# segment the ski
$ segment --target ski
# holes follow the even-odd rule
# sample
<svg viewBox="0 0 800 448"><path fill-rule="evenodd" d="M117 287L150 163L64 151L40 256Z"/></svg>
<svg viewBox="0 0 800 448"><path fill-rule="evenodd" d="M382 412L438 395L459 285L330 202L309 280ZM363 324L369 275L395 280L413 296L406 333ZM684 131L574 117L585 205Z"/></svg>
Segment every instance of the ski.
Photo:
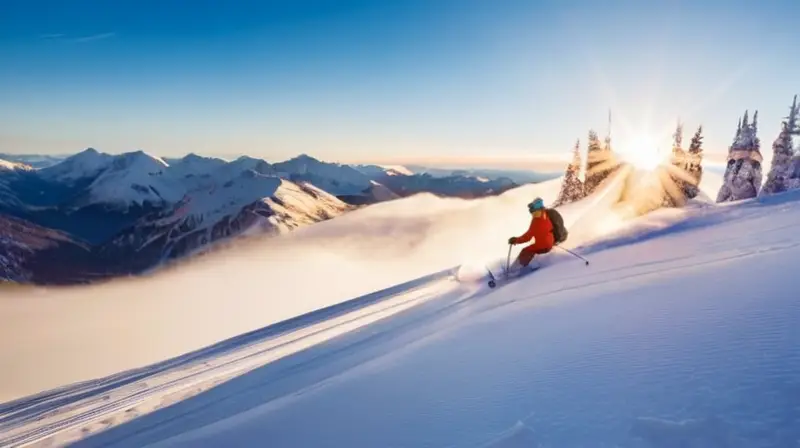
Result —
<svg viewBox="0 0 800 448"><path fill-rule="evenodd" d="M542 268L542 266L538 266L534 268L525 268L524 271L518 273L510 277L506 272L504 279L508 282L524 277ZM491 288L495 288L497 285L497 278L488 266L486 266L486 269L490 278L487 285Z"/></svg>
<svg viewBox="0 0 800 448"><path fill-rule="evenodd" d="M488 286L493 289L496 285L496 279L494 275L487 265L485 267L489 275L490 279L488 282Z"/></svg>

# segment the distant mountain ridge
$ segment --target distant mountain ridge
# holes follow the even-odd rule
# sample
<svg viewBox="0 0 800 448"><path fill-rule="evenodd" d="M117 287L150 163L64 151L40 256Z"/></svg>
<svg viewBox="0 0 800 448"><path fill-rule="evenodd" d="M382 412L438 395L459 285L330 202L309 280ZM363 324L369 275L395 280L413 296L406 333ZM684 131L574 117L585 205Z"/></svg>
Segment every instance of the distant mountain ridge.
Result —
<svg viewBox="0 0 800 448"><path fill-rule="evenodd" d="M357 207L425 192L442 196L472 198L498 194L519 184L506 177L486 178L466 172L448 175L417 174L403 167L383 167L376 165L352 165L324 162L305 154L274 164L258 158L243 156L231 161L191 153L181 158L161 158L142 151L112 155L89 148L47 165L40 156L16 156L14 161L0 159L0 217L14 220L16 228L30 226L35 234L53 233L63 236L60 243L48 245L47 253L54 259L65 260L69 268L54 270L42 264L42 258L35 255L43 246L16 257L15 269L27 273L20 275L6 273L5 278L27 278L40 283L68 283L112 276L141 273L161 264L210 248L215 244L240 235L285 233L299 227L330 219ZM39 169L18 160L39 161Z"/></svg>

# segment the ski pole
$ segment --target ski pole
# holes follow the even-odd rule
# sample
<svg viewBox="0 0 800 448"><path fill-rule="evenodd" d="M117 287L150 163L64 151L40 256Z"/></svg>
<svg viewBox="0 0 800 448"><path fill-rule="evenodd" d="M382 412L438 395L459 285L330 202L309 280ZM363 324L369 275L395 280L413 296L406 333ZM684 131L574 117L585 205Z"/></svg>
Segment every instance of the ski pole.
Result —
<svg viewBox="0 0 800 448"><path fill-rule="evenodd" d="M584 261L587 266L589 265L589 261L585 258L578 254L570 250L558 245L555 246L563 250L580 259Z"/></svg>
<svg viewBox="0 0 800 448"><path fill-rule="evenodd" d="M509 275L510 265L510 257L513 244L509 244L509 248L507 258L506 273L506 277L507 279Z"/></svg>

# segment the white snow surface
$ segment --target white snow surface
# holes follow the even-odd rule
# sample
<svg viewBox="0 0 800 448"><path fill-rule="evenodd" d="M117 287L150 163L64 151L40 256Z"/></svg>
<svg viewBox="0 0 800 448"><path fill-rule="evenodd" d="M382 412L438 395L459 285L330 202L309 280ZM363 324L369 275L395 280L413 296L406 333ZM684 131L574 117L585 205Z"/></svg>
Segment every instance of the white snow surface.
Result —
<svg viewBox="0 0 800 448"><path fill-rule="evenodd" d="M320 188L335 195L358 195L371 186L371 181L368 176L350 165L323 162L304 154L280 163L273 164L272 166L280 176L287 176L295 175L306 176L309 181Z"/></svg>
<svg viewBox="0 0 800 448"><path fill-rule="evenodd" d="M225 172L221 175L217 172L206 178L192 178L189 182L192 186L177 206L174 212L154 223L172 235L172 229L191 219L194 225L190 232L204 231L210 232L214 225L227 217L235 220L244 208L262 201L273 214L258 220L254 224L239 230L246 235L256 235L262 233L283 233L333 217L350 210L349 206L334 196L311 185L302 186L278 177L260 174L249 168L234 175L229 164L217 169ZM178 232L176 236L183 237L185 232ZM203 246L200 250L205 251L209 247ZM152 239L158 238L159 234L154 234Z"/></svg>
<svg viewBox="0 0 800 448"><path fill-rule="evenodd" d="M109 166L115 156L99 152L91 147L83 151L67 158L55 165L39 170L39 172L44 178L56 181L69 182L82 178L94 176Z"/></svg>
<svg viewBox="0 0 800 448"><path fill-rule="evenodd" d="M178 178L183 178L190 175L195 176L207 174L217 170L229 162L218 158L200 156L191 152L183 158L170 162L167 171L171 172Z"/></svg>
<svg viewBox="0 0 800 448"><path fill-rule="evenodd" d="M188 195L184 213L178 215L194 215L202 219L206 226L211 225L223 217L228 216L236 212L246 205L273 196L282 184L289 184L276 177L263 176L251 171L244 171L234 178L221 184L214 182L202 188L197 188ZM169 220L176 217L170 215Z"/></svg>
<svg viewBox="0 0 800 448"><path fill-rule="evenodd" d="M185 195L185 186L166 172L167 164L161 159L141 151L137 151L116 156L100 175L89 185L89 194L92 202L109 203L137 204L141 205L146 201L172 203L179 201Z"/></svg>
<svg viewBox="0 0 800 448"><path fill-rule="evenodd" d="M31 170L31 167L25 164L13 162L2 159L0 159L0 171L6 170L9 171L22 170L26 171Z"/></svg>
<svg viewBox="0 0 800 448"><path fill-rule="evenodd" d="M243 171L252 170L265 175L276 175L276 172L272 165L264 160L247 156L243 156L232 161L221 167L216 171L216 175L221 179L226 179L237 175Z"/></svg>
<svg viewBox="0 0 800 448"><path fill-rule="evenodd" d="M497 197L468 201L421 195L374 206L268 241L209 256L153 278L84 288L14 292L0 296L0 312L7 319L1 330L0 359L14 369L0 369L0 401L14 400L0 406L0 445L62 445L81 439L75 446L269 446L630 447L744 447L795 446L800 438L800 413L796 399L800 390L800 333L796 329L800 311L792 269L800 253L800 192L716 206L695 200L685 209L662 210L627 222L615 217L609 203L620 183L613 180L602 192L561 209L572 236L565 245L592 260L589 266L558 249L540 260L545 269L492 291L485 286L482 269L485 259L495 268L505 261L505 239L523 232L529 219L524 206L536 194L553 201L559 180L542 184L517 188ZM707 184L720 182L707 172ZM704 182L705 197L714 195Z"/></svg>
<svg viewBox="0 0 800 448"><path fill-rule="evenodd" d="M388 171L390 175L393 173L401 175L406 175L410 176L414 174L413 172L404 166L400 165L383 165L382 167Z"/></svg>

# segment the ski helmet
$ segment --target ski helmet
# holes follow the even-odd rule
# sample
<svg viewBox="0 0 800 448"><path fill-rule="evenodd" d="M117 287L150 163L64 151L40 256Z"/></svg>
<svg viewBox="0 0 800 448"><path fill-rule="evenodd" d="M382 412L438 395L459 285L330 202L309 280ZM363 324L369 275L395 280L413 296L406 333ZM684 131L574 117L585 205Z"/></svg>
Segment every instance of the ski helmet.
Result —
<svg viewBox="0 0 800 448"><path fill-rule="evenodd" d="M538 197L528 204L528 208L531 213L535 211L536 210L540 210L544 208L544 202L542 198Z"/></svg>

